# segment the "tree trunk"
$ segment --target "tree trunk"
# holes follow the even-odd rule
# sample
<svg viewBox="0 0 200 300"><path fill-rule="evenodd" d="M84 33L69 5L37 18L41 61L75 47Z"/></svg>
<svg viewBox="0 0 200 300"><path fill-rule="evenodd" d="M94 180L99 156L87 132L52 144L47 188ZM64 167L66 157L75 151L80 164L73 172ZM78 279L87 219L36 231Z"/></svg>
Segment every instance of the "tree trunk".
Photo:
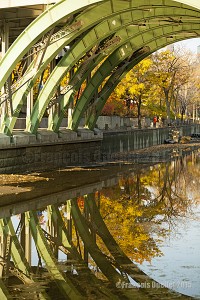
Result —
<svg viewBox="0 0 200 300"><path fill-rule="evenodd" d="M141 123L141 106L142 100L140 95L138 98L137 108L138 110L138 127L140 130L142 126Z"/></svg>
<svg viewBox="0 0 200 300"><path fill-rule="evenodd" d="M169 94L169 90L164 88L165 99L167 114L167 124L168 126L171 122L170 113L170 107Z"/></svg>

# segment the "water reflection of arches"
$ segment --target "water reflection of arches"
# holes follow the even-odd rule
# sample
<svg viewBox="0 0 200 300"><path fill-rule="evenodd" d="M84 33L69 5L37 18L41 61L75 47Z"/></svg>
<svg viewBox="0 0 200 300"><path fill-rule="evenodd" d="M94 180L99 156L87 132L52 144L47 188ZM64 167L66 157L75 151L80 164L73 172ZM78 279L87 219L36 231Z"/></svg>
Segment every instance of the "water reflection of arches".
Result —
<svg viewBox="0 0 200 300"><path fill-rule="evenodd" d="M152 297L161 300L163 295L170 299L178 297L182 299L187 297L166 289L148 288L157 284L153 279L147 276L133 261L138 261L127 253L116 238L124 233L120 228L125 225L120 223L119 214L114 218L117 235L111 230L110 219L106 219L107 211L103 208L104 204L100 195L113 197L113 190L117 193L112 204L108 203L110 212L113 216L120 201L124 204L124 210L131 208L137 209L138 204L144 211L144 216L139 212L135 225L138 226L138 220L146 222L154 216L156 212L170 220L176 213L185 212L191 206L187 200L187 194L182 194L186 186L195 193L194 179L199 176L199 166L194 164L198 157L198 152L189 155L165 164L160 164L142 169L138 173L135 169L133 174L120 174L120 180L115 178L104 179L104 184L99 182L74 190L60 192L56 194L43 197L29 201L23 207L21 202L14 209L19 213L18 226L14 223L11 210L4 211L5 215L0 220L0 248L1 252L0 263L0 299L10 299L13 295L13 288L19 297L26 292L27 299L33 291L38 298L45 299L56 297L62 299L74 299L95 297L99 299L148 299ZM35 243L37 250L34 254L38 261L38 267L34 266L31 253ZM130 282L145 287L140 289L128 289ZM147 206L142 206L145 192L150 200ZM148 190L146 185L151 185L155 189ZM108 186L106 194L102 186ZM74 199L66 201L71 194ZM30 240L35 240L31 248ZM60 261L61 251L64 259ZM118 211L126 216L126 212ZM145 247L149 250L147 241ZM37 207L37 211L34 211L33 207ZM136 230L132 223L132 230ZM152 193L155 198L150 198ZM37 292L33 289L37 286ZM120 188L126 185L124 189Z"/></svg>
<svg viewBox="0 0 200 300"><path fill-rule="evenodd" d="M161 299L162 294L171 299L177 298L179 294L165 288L159 289L148 287L156 286L156 282L139 269L122 251L108 230L99 212L94 200L94 193L85 197L84 208L79 208L77 199L70 200L60 208L56 205L51 205L47 207L48 217L48 232L43 228L36 212L32 211L27 211L20 227L25 226L25 230L21 238L18 238L10 218L1 219L0 230L4 239L5 250L3 258L1 255L1 269L3 276L0 282L2 299L9 299L9 291L12 293L10 277L15 277L26 285L31 286L38 282L39 290L34 293L41 299L48 299L52 297L51 290L54 289L58 295L56 299L80 299L89 299L92 295L100 299L148 299L153 296L156 299ZM29 243L30 239L29 232L34 240L39 256L44 262L40 268L40 276L34 274L31 266L30 247ZM92 260L102 272L103 280L97 278L88 266L88 262ZM96 241L97 235L101 238L105 246L110 252L111 256L109 257L98 247ZM130 277L145 288L139 289L135 288L131 289L123 288L128 286ZM61 264L58 261L58 251L61 251L67 255L66 261ZM66 270L73 265L76 275ZM74 234L76 237L76 242L78 247L74 246ZM7 282L10 288L5 287ZM19 284L19 290L23 289ZM181 296L183 300L187 296ZM55 282L57 287L52 283ZM75 230L73 227L74 222Z"/></svg>

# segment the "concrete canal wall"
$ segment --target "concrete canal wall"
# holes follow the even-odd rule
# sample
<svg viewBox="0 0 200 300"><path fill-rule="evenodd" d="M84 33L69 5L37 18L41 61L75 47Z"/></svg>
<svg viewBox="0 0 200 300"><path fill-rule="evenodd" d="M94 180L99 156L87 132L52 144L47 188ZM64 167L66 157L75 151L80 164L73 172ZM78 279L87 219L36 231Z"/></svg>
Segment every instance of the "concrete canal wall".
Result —
<svg viewBox="0 0 200 300"><path fill-rule="evenodd" d="M134 150L145 148L156 145L163 144L164 142L169 136L170 131L175 128L168 127L163 128L154 128L156 129L151 128L138 130L138 129L131 130L111 131L104 131L104 135L101 152L105 159L111 157L113 153L121 153ZM177 126L175 130L180 131L180 136L190 136L191 134L200 132L200 124L193 125L189 125Z"/></svg>
<svg viewBox="0 0 200 300"><path fill-rule="evenodd" d="M3 137L4 143L0 143L0 173L12 173L29 172L39 170L49 170L57 168L63 168L67 166L80 165L87 165L90 163L109 160L114 153L121 153L164 143L164 141L169 135L170 128L158 128L154 129L150 128L140 130L136 129L107 131L101 132L97 130L93 132L85 129L79 130L75 133L68 130L64 130L59 133L59 135L53 134L46 131L40 131L37 136L38 137L27 135L24 133L17 133L12 137L6 137L6 143L5 140L5 136ZM177 128L180 130L181 134L185 136L200 132L200 125L188 125Z"/></svg>
<svg viewBox="0 0 200 300"><path fill-rule="evenodd" d="M100 159L101 143L103 136L102 132L93 132L85 129L75 132L64 130L57 135L46 131L40 131L36 137L28 135L24 133L16 133L12 138L8 137L9 141L5 143L1 143L0 154L0 173L14 173L49 170L59 168L63 168L67 166L88 164L89 163L94 163ZM5 136L1 139L5 141Z"/></svg>

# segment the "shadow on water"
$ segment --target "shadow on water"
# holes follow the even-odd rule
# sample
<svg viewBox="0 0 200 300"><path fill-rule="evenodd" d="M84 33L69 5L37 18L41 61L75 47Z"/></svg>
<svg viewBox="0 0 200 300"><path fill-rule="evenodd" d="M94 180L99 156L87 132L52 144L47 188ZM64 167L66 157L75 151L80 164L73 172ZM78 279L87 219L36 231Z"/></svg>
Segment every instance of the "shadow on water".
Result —
<svg viewBox="0 0 200 300"><path fill-rule="evenodd" d="M199 204L200 159L197 151L183 157L175 156L173 160L163 163L140 165L112 166L109 174L101 170L101 178L97 180L99 173L93 173L94 177L90 184L80 185L85 181L79 179L77 173L77 187L70 186L65 190L57 189L55 193L47 193L47 188L39 197L27 196L28 191L21 195L23 202L16 201L15 205L5 202L1 209L0 230L0 299L168 299L194 299L195 297L190 284L185 295L166 282L165 287L156 279L153 272L144 271L142 264L146 262L150 264L154 259L163 257L162 246L168 238L177 235L180 220L192 220L200 216L195 214ZM62 178L63 182L69 180L65 173ZM114 167L116 175L112 175Z"/></svg>

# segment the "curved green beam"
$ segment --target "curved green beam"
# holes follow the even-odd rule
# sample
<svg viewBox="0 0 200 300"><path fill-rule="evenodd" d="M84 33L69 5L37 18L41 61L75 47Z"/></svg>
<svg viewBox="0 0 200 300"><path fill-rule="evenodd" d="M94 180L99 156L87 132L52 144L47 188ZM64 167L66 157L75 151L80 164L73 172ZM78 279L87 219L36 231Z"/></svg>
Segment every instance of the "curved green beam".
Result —
<svg viewBox="0 0 200 300"><path fill-rule="evenodd" d="M69 89L64 95L60 96L59 100L60 106L60 112L59 114L55 111L53 115L51 120L49 121L49 125L48 129L53 131L58 132L60 126L66 110L69 104L73 101L73 97L74 93L78 90L83 82L87 77L88 73L90 73L98 63L100 58L102 60L101 56L104 57L104 53L101 53L98 58L99 59L93 60L93 67L92 65L88 65L86 70L84 74L80 74L82 71L82 65L75 74L71 81L70 80L68 85ZM153 27L146 29L146 33L151 31ZM116 32L116 36L120 36L120 32ZM156 27L155 25L154 30ZM167 25L164 26L167 27Z"/></svg>
<svg viewBox="0 0 200 300"><path fill-rule="evenodd" d="M116 1L115 0L116 4L111 10L111 4L113 3L109 3L109 8L106 2L106 10L105 8L105 3L102 4L104 5L99 5L98 10L98 14L101 6L103 9L104 15L108 15L108 11L112 11L112 12L116 10L116 11L120 9L122 6L122 2L120 1ZM8 122L4 122L5 124L4 124L6 128L10 126L12 127L8 129L6 129L2 130L6 132L11 132L14 125L13 124L15 122L19 113L20 108L19 106L14 108L14 112L16 112L15 119L15 120L13 123L12 122L13 120L11 122L12 124L11 125L7 124ZM83 26L85 31L86 27L84 24L86 22L84 18L87 13L86 14L85 12L80 15L80 19L83 18ZM35 24L35 20L31 25L27 27L26 32L33 30ZM125 6L123 2L123 10L130 8L132 4L128 4ZM93 14L94 16L95 14L94 9L92 8L91 10ZM139 5L143 5L146 3L141 1ZM13 45L12 48L17 44L17 40ZM156 1L158 5L159 4L160 6L160 1ZM42 15L38 18L39 20L39 23ZM23 39L21 41L21 45L23 43ZM23 33L21 36L24 38ZM52 27L48 27L49 30ZM144 11L143 13L143 14L145 18ZM102 18L102 12L101 15L101 20ZM90 13L90 18L91 16L91 12ZM81 30L82 32L83 30L83 29ZM155 2L154 5L156 4ZM77 20L78 22L78 17ZM97 21L96 19L95 22ZM52 21L51 24L52 26ZM62 0L61 2L63 2ZM91 4L91 1L90 2ZM106 11L106 14L105 12ZM30 47L30 44L29 45ZM29 92L29 89L28 90ZM26 91L27 93L27 90Z"/></svg>
<svg viewBox="0 0 200 300"><path fill-rule="evenodd" d="M101 21L104 15L108 16L107 15L109 10L111 13L111 8L105 9L105 3L102 7L98 7L98 12L101 11L100 15L96 13L97 7L93 8L83 13L76 17L75 21L70 24L71 29L78 23L80 27L74 32L69 34L64 38L57 42L55 46L50 45L47 50L44 57L43 62L40 68L37 73L33 76L32 80L27 82L27 78L29 78L31 70L33 73L34 71L33 67L34 63L30 65L26 73L20 81L17 86L22 85L20 89L15 93L12 100L13 108L13 116L11 117L7 116L6 115L2 125L1 132L5 133L9 135L11 134L17 119L21 110L21 108L35 82L45 69L50 61L55 57L64 46L68 44L79 35L80 35L99 20ZM115 27L115 25L110 22L108 25L110 28ZM100 32L96 31L97 35L101 36L103 30ZM99 19L95 16L97 15ZM111 15L114 17L114 14Z"/></svg>
<svg viewBox="0 0 200 300"><path fill-rule="evenodd" d="M60 51L65 46L71 43L73 39L82 34L90 27L94 25L98 21L102 21L102 16L105 15L105 7L99 7L97 12L101 11L94 20L90 15L96 15L96 8L85 12L76 17L75 21L70 24L70 27L76 26L77 23L81 27L79 27L73 32L62 38L55 43L49 45L44 56L43 61L38 71L34 71L34 60L30 65L26 73L18 83L18 86L22 85L19 90L15 92L12 99L13 111L13 117L6 116L1 127L1 132L9 135L11 134L22 107L31 89L36 81L41 75L48 65L52 60ZM110 29L109 33L113 32L118 28L130 21L123 18L123 14L130 10L130 9L124 11L117 22L115 20L117 12L111 15L113 19L104 21L107 22L104 28L96 29L94 33L97 37L97 39L101 40L106 36L104 32L106 27ZM30 72L33 72L33 77L29 81ZM84 48L84 44L82 44L83 48L83 52L88 50ZM65 25L64 27L63 31L66 31ZM117 23L112 23L115 21Z"/></svg>
<svg viewBox="0 0 200 300"><path fill-rule="evenodd" d="M90 213L93 217L91 225L95 224L96 231L115 260L117 264L117 267L125 272L135 281L139 284L151 288L146 288L145 291L149 296L153 295L153 297L157 296L161 300L164 292L166 297L170 299L178 298L182 296L183 298L188 299L188 297L175 292L167 287L163 287L162 289L154 289L153 291L153 286L159 285L159 283L150 277L137 266L134 262L130 260L119 246L116 241L111 234L103 219L97 206L93 194L90 194L85 197L85 204L88 208Z"/></svg>
<svg viewBox="0 0 200 300"><path fill-rule="evenodd" d="M105 84L98 96L98 98L95 102L90 112L87 117L85 125L85 127L91 129L89 130L93 130L96 124L97 120L100 115L103 108L107 100L111 94L118 84L127 73L138 63L145 58L151 53L145 53L140 55L133 60L131 61L120 70L121 71L117 73L117 77L115 73L111 75ZM168 45L168 43L164 43L159 47L162 48ZM181 41L181 39L179 40L174 40L173 43L179 41ZM156 50L154 49L153 49L152 54ZM195 31L199 31L199 29L195 29Z"/></svg>
<svg viewBox="0 0 200 300"><path fill-rule="evenodd" d="M76 93L81 86L83 82L87 79L88 75L91 74L92 70L102 61L102 57L106 57L104 53L101 53L90 61L87 65L87 70L84 70L84 65L82 64L69 82L68 88L69 87L70 87L68 91L63 95L62 94L59 98L60 109L59 114L56 110L51 117L49 114L48 120L49 118L49 123L48 130L51 130L55 132L58 132L63 119L65 115L65 112L69 104L73 102L75 93Z"/></svg>
<svg viewBox="0 0 200 300"><path fill-rule="evenodd" d="M62 59L59 63L57 67L54 69L43 88L35 105L32 113L30 123L26 129L28 131L35 133L47 106L50 98L52 97L55 91L61 80L67 71L92 47L91 40L94 40L94 43L98 42L105 38L109 33L113 32L127 23L136 22L142 21L144 17L147 18L149 17L149 11L140 11L139 8L134 6L132 9L136 10L136 15L137 19L134 19L134 14L130 10L130 8L119 16L113 13L110 20L107 20L98 26L93 29L85 36L81 42L77 42L71 49ZM100 5L98 9L98 15L101 15L100 21L105 15L105 6ZM83 16L88 18L89 16L86 12L86 17L83 13L80 18L84 22ZM109 3L107 3L107 11L110 11ZM94 8L89 13L95 14ZM191 17L195 13L191 10ZM150 17L156 13L151 12ZM111 16L108 13L107 18ZM96 23L98 19L96 17L95 21ZM178 15L182 15L183 11ZM157 9L155 5L154 10ZM145 3L144 1L139 4Z"/></svg>
<svg viewBox="0 0 200 300"><path fill-rule="evenodd" d="M82 214L77 204L76 198L71 201L72 209L72 216L76 227L80 236L83 241L85 246L86 246L88 251L98 267L102 272L108 279L115 288L119 282L125 282L129 283L128 277L125 277L119 273L115 265L115 261L113 260L110 261L108 258L99 248L91 234L90 227L89 229L88 223ZM144 288L139 290L135 289L124 289L120 292L122 292L121 299L131 299L129 300L135 299L142 300L149 299L149 298ZM146 279L147 275L143 276L141 273L141 276Z"/></svg>
<svg viewBox="0 0 200 300"><path fill-rule="evenodd" d="M102 294L104 299L119 299L118 297L113 294L103 285L99 288L99 282L95 275L92 273L90 269L82 258L76 247L74 245L72 241L69 241L69 236L68 231L61 215L61 213L58 208L54 205L51 205L47 207L47 208L51 215L52 219L53 222L55 226L59 226L61 230L62 239L62 243L66 249L68 249L70 253L70 255L72 255L73 260L77 261L78 264L80 269L81 275L82 273L85 279L85 282L100 291L100 293L98 296L102 297Z"/></svg>
<svg viewBox="0 0 200 300"><path fill-rule="evenodd" d="M97 120L100 115L103 108L108 98L121 80L135 65L145 58L151 54L152 53L146 52L148 53L141 54L137 56L126 64L117 72L112 74L107 81L98 96L98 98L92 106L86 120L85 127L91 129L89 130L93 130L96 124Z"/></svg>
<svg viewBox="0 0 200 300"><path fill-rule="evenodd" d="M100 115L103 108L107 100L113 91L117 86L118 84L129 71L138 63L145 58L150 54L152 54L155 50L155 49L150 53L142 54L137 57L132 61L129 62L117 75L117 77L115 73L110 76L100 93L99 92L98 98L92 106L92 108L88 115L86 120L85 127L91 129L89 130L93 130L96 124L97 120ZM168 43L164 43L159 47L162 48L168 45ZM173 42L181 41L182 39L178 40L174 40ZM196 29L196 31L198 30L200 29Z"/></svg>
<svg viewBox="0 0 200 300"><path fill-rule="evenodd" d="M56 67L46 83L34 107L30 123L26 130L33 133L36 133L38 127L45 110L47 107L49 100L52 96L56 88L59 84L64 75L67 70L67 67L70 68L72 64L70 60L68 60L70 64L66 66L67 62L67 56L64 57L66 58L63 58L61 63ZM185 14L182 10L180 13L178 9L179 15L180 16L185 15ZM159 8L159 13L161 12L161 8ZM131 19L126 13L126 17L127 17ZM79 57L80 59L80 56L84 54L82 52ZM199 13L200 12L195 12L197 17L197 13ZM55 125L51 124L52 128ZM162 16L165 16L164 12ZM162 10L164 9L162 6ZM169 8L168 6L168 10L169 12Z"/></svg>
<svg viewBox="0 0 200 300"><path fill-rule="evenodd" d="M61 63L53 72L42 91L38 99L36 108L34 106L34 111L31 118L31 121L27 130L33 133L35 133L37 130L38 125L42 117L47 106L47 104L49 100L47 99L51 98L54 92L60 81L63 77L65 73L70 66L64 68L63 72L62 74L62 69L61 67L61 71L59 67L67 64L67 54L63 59ZM68 104L68 100L66 102L67 96L63 98L65 98L65 103L67 104L62 103L61 106L61 115L60 119L55 113L54 120L50 121L50 123L49 130L54 129L52 130L58 131L58 128L64 115L64 111L66 106ZM179 17L185 14L184 12L180 12L180 8L179 11L178 9ZM60 122L57 125L56 124L55 126L56 122ZM41 106L41 109L39 109L39 106ZM176 12L176 17L177 15L177 10ZM38 115L39 113L39 117L38 119ZM160 12L160 7L159 10ZM127 18L127 13L126 16ZM71 93L72 95L72 90Z"/></svg>
<svg viewBox="0 0 200 300"><path fill-rule="evenodd" d="M105 78L109 76L113 70L121 62L129 56L136 50L146 45L150 46L150 52L155 51L163 47L161 46L169 44L166 37L170 34L171 29L169 28L165 28L163 34L161 34L160 29L154 31L154 37L148 35L142 34L137 37L132 38L123 45L116 50L107 58L94 75L88 84L80 98L74 110L70 127L73 130L77 130L80 120L84 112L92 99L98 88L103 82ZM183 26L186 28L186 25ZM196 29L199 30L199 27ZM136 43L137 49L135 46ZM180 31L183 32L183 30Z"/></svg>
<svg viewBox="0 0 200 300"><path fill-rule="evenodd" d="M67 67L66 65L66 69L63 71L63 75L60 71L62 71L62 67L61 70L56 68L52 74L49 78L49 80L46 84L43 90L43 96L41 92L41 97L38 101L38 105L43 101L44 104L44 101L48 102L49 100L46 99L51 98L62 77L63 77L65 73L69 68L69 66ZM64 115L64 110L65 112L66 107L69 103L69 101L68 97L73 94L73 87L70 87L71 83L69 83L70 90L70 94L68 91L68 95L66 95L62 97L61 98L63 102L62 103L60 99L61 107L61 115L60 117L55 113L54 117L53 115L53 120L50 121L50 125L48 129L58 131L59 127L60 124ZM37 117L38 109L35 108L35 115L32 115L32 118L31 122L34 123L26 130L33 132L33 133L37 131L37 124L36 125L34 121L35 119L38 124L39 123L43 113L41 113L39 121ZM67 56L64 57L61 63L62 65L66 64L65 61L67 61ZM41 108L41 112L43 112L44 112L47 106L47 104L45 104L45 106ZM182 13L179 17L183 15ZM149 30L152 30L152 26L151 29ZM52 85L55 84L55 86ZM177 12L176 15L177 17ZM32 126L32 131L31 129Z"/></svg>
<svg viewBox="0 0 200 300"><path fill-rule="evenodd" d="M60 126L66 110L69 105L73 100L73 96L75 92L76 92L83 82L87 76L87 74L92 70L90 69L89 69L82 78L75 86L73 85L71 86L71 90L62 96L60 97L60 101L59 101L61 109L60 115L59 116L57 112L54 113L51 124L51 127L49 127L49 130L52 130L56 132L58 131ZM94 122L91 120L93 117L93 115L92 115L90 120L86 123L86 127L93 129L95 125L96 121L98 117L98 115ZM103 89L103 95L104 93L104 92L107 87L107 85L105 85L105 86ZM179 41L182 39L174 39L173 43L174 42ZM97 65L97 63L99 62L95 61L93 68ZM111 92L113 91L114 87L114 85L112 85L113 89L109 88ZM77 78L79 78L79 74L75 74L77 75ZM105 95L109 96L111 94L109 93ZM103 97L98 97L100 103L100 98L103 99L101 98ZM163 47L167 45L165 44L163 44ZM69 85L71 85L71 82L69 82ZM103 107L103 106L101 106L101 110ZM132 64L131 69L133 66ZM139 59L138 63L140 61ZM102 104L104 105L106 103ZM100 110L99 114L101 112ZM89 118L88 116L87 120ZM112 83L112 78L111 81Z"/></svg>
<svg viewBox="0 0 200 300"><path fill-rule="evenodd" d="M71 202L72 214L73 220L81 238L86 246L88 251L93 259L101 270L102 272L109 280L110 281L115 284L119 281L123 281L123 278L112 265L109 261L107 257L101 252L99 248L96 244L94 240L93 240L88 227L84 220L84 219L81 213L77 204L77 199L73 199Z"/></svg>
<svg viewBox="0 0 200 300"><path fill-rule="evenodd" d="M55 81L54 84L50 84L50 82L49 80L43 89L44 90L40 93L40 97L34 107L32 116L31 117L31 121L27 128L27 131L34 133L35 133L37 129L32 127L37 127L38 127L38 123L39 123L42 117L47 106L48 99L49 97L48 92L45 96L45 90L47 93L48 87L50 86L54 87L54 91L55 89ZM149 12L148 10L144 10L146 11L142 11L143 18L146 16L148 16ZM136 10L140 9L140 5L144 5L146 3L141 1L138 7L135 7ZM108 6L110 5L108 2L107 7L109 12L110 7ZM55 73L51 75L53 76L56 81L56 78ZM116 7L119 5L120 1L117 2ZM158 6L158 3L160 6L160 1L156 1ZM131 5L130 3L128 7L130 10ZM102 12L100 11L98 11L98 14ZM52 89L50 94L53 93ZM35 126L35 122L37 122L36 126ZM105 5L104 7L102 6L105 10ZM85 14L83 13L81 16L82 16ZM34 123L33 126L31 123ZM153 4L156 5L156 3ZM160 7L159 10L161 10ZM123 7L125 10L124 6ZM127 18L127 13L126 16ZM43 95L43 100L42 98ZM48 85L49 82L49 86Z"/></svg>
<svg viewBox="0 0 200 300"><path fill-rule="evenodd" d="M10 236L11 238L11 253L12 259L16 268L20 270L22 272L23 280L26 284L28 284L36 282L36 280L32 278L31 272L31 268L25 257L23 248L22 247L16 235L11 218L3 218L5 219L0 219L0 232L1 232L6 236ZM39 299L43 300L45 299L49 299L49 296L45 293L47 292L39 292Z"/></svg>
<svg viewBox="0 0 200 300"><path fill-rule="evenodd" d="M104 0L82 0L81 3L77 0L60 0L60 1L46 10L29 25L19 36L8 50L3 58L0 63L0 90L8 78L12 71L20 60L37 41L46 33L53 28L58 24L69 16L72 16L78 12L80 12L85 8L92 7L92 13L88 8L89 14L89 18L93 20L93 22L98 22L95 16L99 16L99 10L101 7L101 14L100 16L101 20L106 16L110 14L118 11L122 9L122 6L124 10L130 8L129 2L125 3L121 0L115 0L114 5L112 1ZM87 25L83 30L87 30L90 26L87 29ZM85 15L83 13L81 16Z"/></svg>
<svg viewBox="0 0 200 300"><path fill-rule="evenodd" d="M12 71L20 60L37 41L46 33L53 28L58 24L69 16L81 11L91 5L99 3L105 0L82 0L81 2L73 0L61 0L55 4L47 9L28 26L20 35L11 46L8 50L3 58L0 63L0 89L2 88Z"/></svg>
<svg viewBox="0 0 200 300"><path fill-rule="evenodd" d="M6 287L1 279L0 280L0 299L3 300L11 300L13 299L9 293Z"/></svg>
<svg viewBox="0 0 200 300"><path fill-rule="evenodd" d="M72 15L74 11L77 12L82 10L83 8L91 6L92 8L88 10L93 10L93 5L96 10L95 18L93 17L94 22L98 22L95 19L99 14L100 7L104 7L104 16L108 15L108 10L113 13L117 11L129 9L133 5L137 5L137 2L134 2L134 4L122 1L115 1L113 4L112 1L97 1L93 0L89 1L82 1L81 6L71 1L62 0L58 3L46 11L33 22L27 28L13 44L7 52L5 56L2 60L0 66L1 70L0 77L0 82L3 86L3 84L16 64L37 40L67 16ZM143 12L148 11L145 7L146 1L140 1L139 4L138 9L140 9L140 5ZM173 1L169 1L177 9L184 6ZM163 1L154 1L152 8L156 5L163 6ZM65 14L61 11L63 7L67 7L67 14L63 15ZM194 2L194 7L199 9L199 5ZM178 2L191 5L193 2L187 3L183 1ZM40 27L40 32L38 33L37 27ZM84 16L85 12L80 15L80 17ZM102 4L96 4L99 2L105 2ZM6 65L10 65L9 69L7 69ZM100 17L103 18L102 12ZM15 55L19 52L18 56ZM19 50L23 48L23 51ZM191 10L193 8L190 6ZM148 5L152 5L151 3Z"/></svg>
<svg viewBox="0 0 200 300"><path fill-rule="evenodd" d="M34 85L37 80L41 75L48 65L54 58L63 48L68 43L77 35L73 32L55 42L53 40L53 43L49 45L45 53L42 64L38 70L34 70L34 62L35 60L30 64L27 71L19 81L17 85L21 87L15 92L14 93L12 99L13 113L12 117L6 116L1 125L1 132L10 135L12 132L22 107L25 102L30 91ZM33 75L31 79L29 79L30 75L29 75L32 71Z"/></svg>
<svg viewBox="0 0 200 300"><path fill-rule="evenodd" d="M57 262L51 249L45 237L41 227L39 223L38 218L36 212L35 212L30 211L25 213L27 220L30 224L30 226L33 238L35 242L35 244L41 256L46 264L46 267L54 279L59 288L63 295L66 299L79 300L84 299L84 297L80 295L80 294L77 289L73 284L59 269L57 265Z"/></svg>

